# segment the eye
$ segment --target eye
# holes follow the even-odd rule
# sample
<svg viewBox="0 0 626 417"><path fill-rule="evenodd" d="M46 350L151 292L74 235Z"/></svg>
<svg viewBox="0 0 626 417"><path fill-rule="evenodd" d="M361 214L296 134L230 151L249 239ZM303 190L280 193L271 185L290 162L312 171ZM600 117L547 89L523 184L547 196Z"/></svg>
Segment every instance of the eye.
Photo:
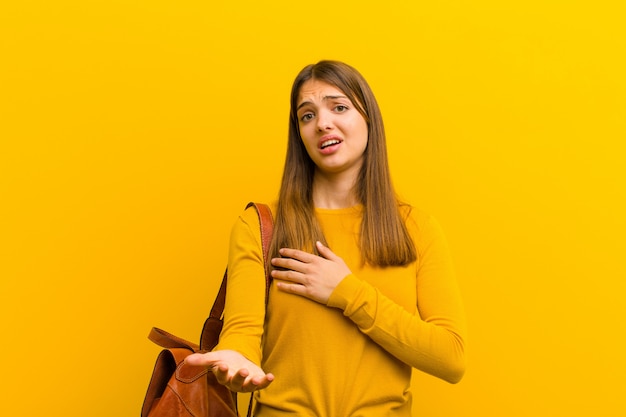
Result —
<svg viewBox="0 0 626 417"><path fill-rule="evenodd" d="M341 104L340 104L336 106L335 109L336 112L341 113L347 111L349 109L348 106Z"/></svg>
<svg viewBox="0 0 626 417"><path fill-rule="evenodd" d="M309 113L311 112L307 113L306 113L301 116L300 119L302 122L306 122L312 120L314 116L313 113Z"/></svg>

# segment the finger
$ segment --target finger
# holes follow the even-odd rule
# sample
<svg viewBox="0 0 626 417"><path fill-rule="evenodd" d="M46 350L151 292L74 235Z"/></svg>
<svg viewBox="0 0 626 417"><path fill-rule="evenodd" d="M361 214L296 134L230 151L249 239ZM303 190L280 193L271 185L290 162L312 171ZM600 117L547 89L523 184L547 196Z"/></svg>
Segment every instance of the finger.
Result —
<svg viewBox="0 0 626 417"><path fill-rule="evenodd" d="M230 381L230 385L236 389L237 391L242 390L245 384L246 380L250 373L247 368L242 368L236 373L235 374Z"/></svg>
<svg viewBox="0 0 626 417"><path fill-rule="evenodd" d="M273 278L279 281L284 281L285 283L292 284L298 286L306 285L307 281L306 275L303 273L295 271L288 269L287 270L273 269L271 272L272 278Z"/></svg>
<svg viewBox="0 0 626 417"><path fill-rule="evenodd" d="M316 247L320 255L324 258L328 259L332 259L336 257L336 255L326 246L322 243L322 242L318 241L316 243Z"/></svg>
<svg viewBox="0 0 626 417"><path fill-rule="evenodd" d="M185 363L187 363L193 366L201 366L206 365L202 354L196 353L190 355L185 358Z"/></svg>
<svg viewBox="0 0 626 417"><path fill-rule="evenodd" d="M229 377L229 368L225 364L221 364L212 368L212 372L213 372L218 382L222 385L228 385L230 384Z"/></svg>
<svg viewBox="0 0 626 417"><path fill-rule="evenodd" d="M274 379L274 377L272 373L261 376L258 376L250 379L251 387L251 391L263 389L267 387Z"/></svg>
<svg viewBox="0 0 626 417"><path fill-rule="evenodd" d="M288 248L281 248L278 253L284 258L291 258L303 262L308 263L315 259L315 255L300 250Z"/></svg>
<svg viewBox="0 0 626 417"><path fill-rule="evenodd" d="M201 353L195 353L190 355L185 358L185 363L194 366L211 366L215 363L211 358L210 353L203 354Z"/></svg>
<svg viewBox="0 0 626 417"><path fill-rule="evenodd" d="M304 277L302 273L290 269L282 270L275 269L270 272L272 277L278 280L287 281L291 283L298 284L302 284L304 281Z"/></svg>
<svg viewBox="0 0 626 417"><path fill-rule="evenodd" d="M305 286L300 284L294 284L280 281L276 283L276 284L279 289L285 292L298 295L304 296L307 294L307 290Z"/></svg>
<svg viewBox="0 0 626 417"><path fill-rule="evenodd" d="M276 267L288 270L300 271L304 265L301 261L295 260L291 258L274 258L271 260L271 264Z"/></svg>

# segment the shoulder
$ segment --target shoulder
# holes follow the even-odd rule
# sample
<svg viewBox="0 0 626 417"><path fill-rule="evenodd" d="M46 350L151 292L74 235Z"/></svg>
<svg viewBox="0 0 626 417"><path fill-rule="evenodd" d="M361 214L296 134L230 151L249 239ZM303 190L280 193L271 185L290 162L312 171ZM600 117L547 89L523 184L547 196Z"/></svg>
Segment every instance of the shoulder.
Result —
<svg viewBox="0 0 626 417"><path fill-rule="evenodd" d="M258 228L260 223L259 216L256 208L250 203L240 214L238 218L238 222L243 223L249 226ZM268 203L261 203L255 202L254 204L258 206L263 206L268 209L273 219L276 211L276 204L274 203L266 204Z"/></svg>
<svg viewBox="0 0 626 417"><path fill-rule="evenodd" d="M428 224L435 221L432 215L424 211L420 208L407 203L400 203L399 209L402 217L406 225L409 230L413 229L418 230L428 227Z"/></svg>
<svg viewBox="0 0 626 417"><path fill-rule="evenodd" d="M439 223L435 217L419 208L408 204L402 203L400 206L400 212L405 222L408 231L418 248L428 244L434 240L444 239L443 232Z"/></svg>
<svg viewBox="0 0 626 417"><path fill-rule="evenodd" d="M235 237L240 238L244 235L251 237L254 237L255 240L259 240L260 235L261 225L259 212L250 204L239 214L232 228L231 237ZM264 206L265 209L269 209L269 213L272 218L272 223L276 209L276 204L268 204L254 203L258 206Z"/></svg>
<svg viewBox="0 0 626 417"><path fill-rule="evenodd" d="M239 256L236 254L261 254L262 248L261 223L256 209L251 206L247 206L239 214L231 228L230 239L230 253L234 256ZM270 211L274 212L275 210L273 205L269 204Z"/></svg>

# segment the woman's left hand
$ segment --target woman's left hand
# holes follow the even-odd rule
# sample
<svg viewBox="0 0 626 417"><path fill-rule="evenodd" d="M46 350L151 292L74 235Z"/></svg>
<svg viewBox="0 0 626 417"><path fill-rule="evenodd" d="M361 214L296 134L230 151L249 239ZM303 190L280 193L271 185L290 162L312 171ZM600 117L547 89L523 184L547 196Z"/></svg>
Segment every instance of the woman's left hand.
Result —
<svg viewBox="0 0 626 417"><path fill-rule="evenodd" d="M327 304L329 297L335 288L351 271L343 260L320 242L315 243L320 256L299 250L286 248L280 249L281 258L274 258L270 261L274 267L281 268L272 270L271 274L280 290L305 297L322 304Z"/></svg>

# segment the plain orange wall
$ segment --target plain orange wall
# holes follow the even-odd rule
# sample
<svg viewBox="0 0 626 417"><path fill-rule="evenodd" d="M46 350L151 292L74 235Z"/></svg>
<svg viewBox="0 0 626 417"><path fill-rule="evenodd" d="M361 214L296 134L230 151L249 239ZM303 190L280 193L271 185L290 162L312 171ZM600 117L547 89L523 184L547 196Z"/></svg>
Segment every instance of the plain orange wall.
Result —
<svg viewBox="0 0 626 417"><path fill-rule="evenodd" d="M622 416L626 410L625 274L626 36L624 1L511 1L376 2L358 1L298 3L293 2L121 1L30 1L0 5L0 317L2 386L0 393L1 415L138 416L158 348L145 337L155 325L196 341L223 271L229 227L248 200L269 201L275 197L283 163L290 84L300 67L323 58L341 59L359 68L374 88L385 116L394 179L401 195L436 216L446 230L455 259L470 324L469 365L465 379L455 387L422 374L415 374L416 417Z"/></svg>

